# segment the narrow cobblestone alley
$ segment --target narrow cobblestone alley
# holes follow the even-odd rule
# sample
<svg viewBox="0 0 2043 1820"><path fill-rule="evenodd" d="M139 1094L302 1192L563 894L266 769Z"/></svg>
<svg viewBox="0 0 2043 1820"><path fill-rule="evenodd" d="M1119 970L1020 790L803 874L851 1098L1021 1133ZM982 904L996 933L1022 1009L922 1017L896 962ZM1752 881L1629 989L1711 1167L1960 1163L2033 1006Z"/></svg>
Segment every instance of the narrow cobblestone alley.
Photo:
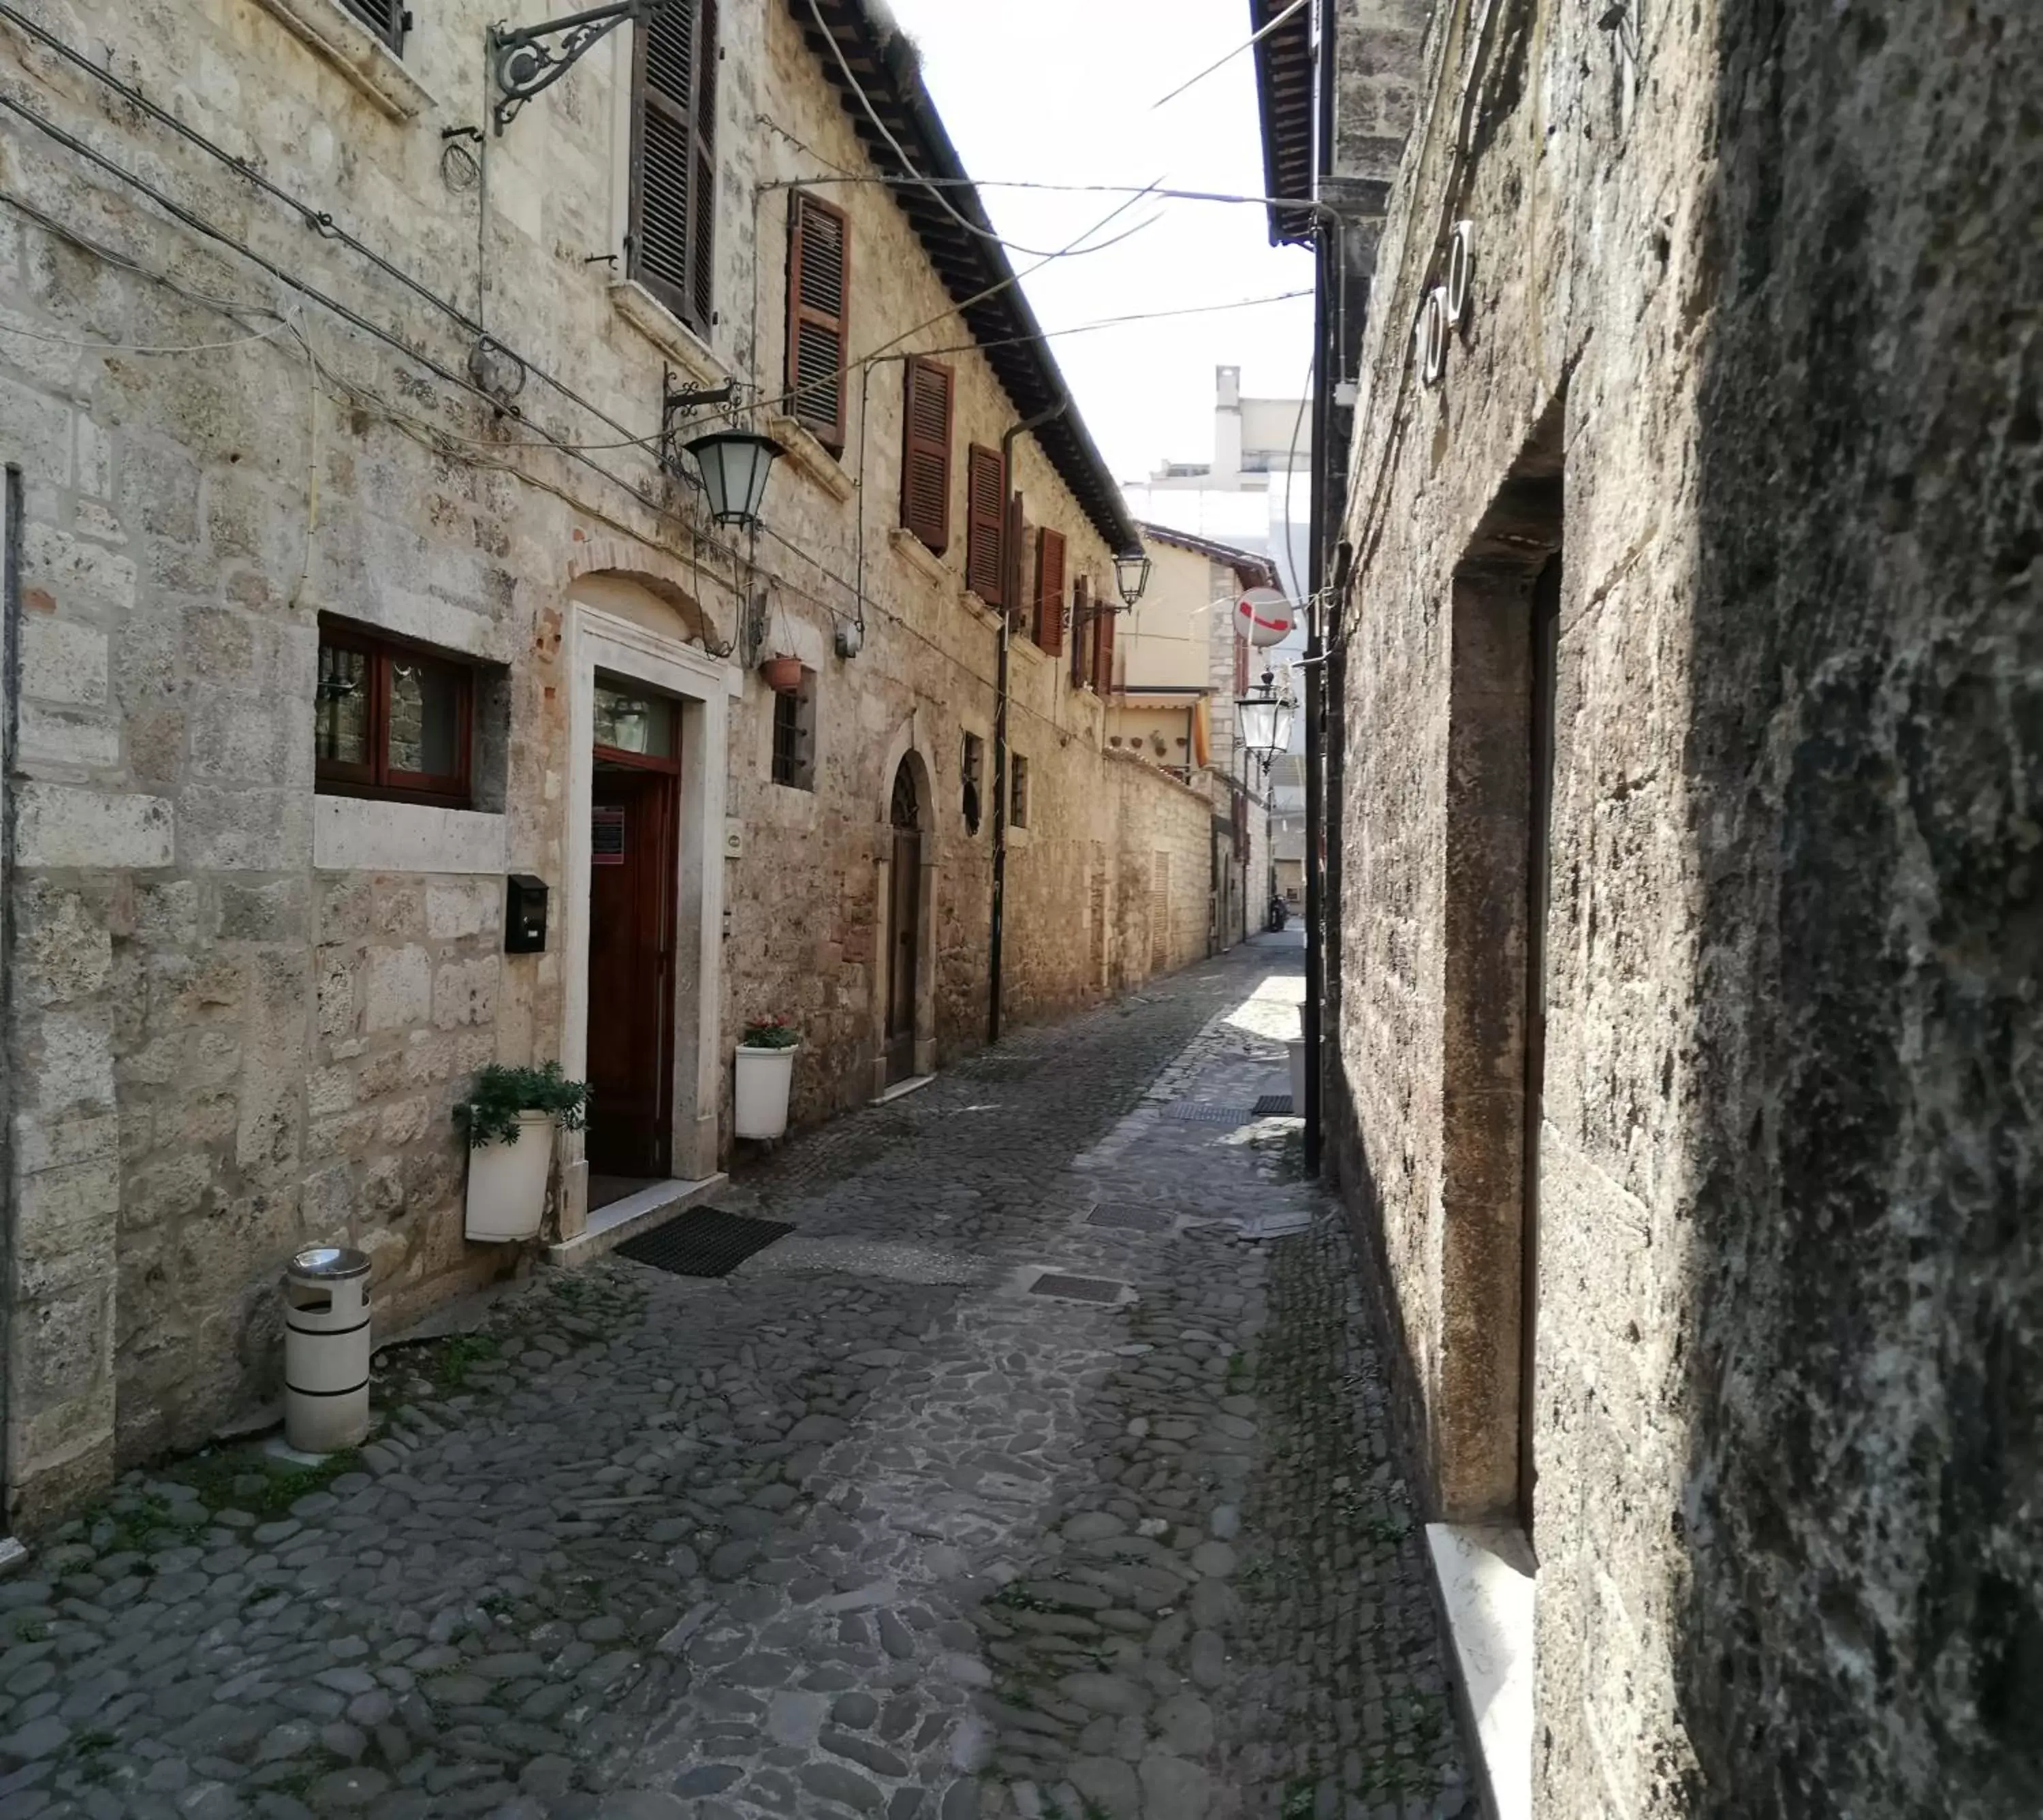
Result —
<svg viewBox="0 0 2043 1820"><path fill-rule="evenodd" d="M723 1204L790 1221L798 1230L719 1281L685 1280L620 1260L539 1279L495 1306L480 1332L384 1355L380 1435L338 1475L292 1480L247 1450L130 1478L105 1510L61 1530L0 1594L0 1819L202 1820L337 1814L749 1820L762 1816L1152 1820L1422 1820L1472 1813L1411 1510L1386 1449L1379 1369L1362 1323L1349 1245L1331 1208L1297 1178L1296 1120L1252 1115L1259 1097L1285 1090L1283 1046L1301 990L1297 947L1259 941L1063 1027L1023 1031L921 1092L798 1139L739 1181Z"/></svg>

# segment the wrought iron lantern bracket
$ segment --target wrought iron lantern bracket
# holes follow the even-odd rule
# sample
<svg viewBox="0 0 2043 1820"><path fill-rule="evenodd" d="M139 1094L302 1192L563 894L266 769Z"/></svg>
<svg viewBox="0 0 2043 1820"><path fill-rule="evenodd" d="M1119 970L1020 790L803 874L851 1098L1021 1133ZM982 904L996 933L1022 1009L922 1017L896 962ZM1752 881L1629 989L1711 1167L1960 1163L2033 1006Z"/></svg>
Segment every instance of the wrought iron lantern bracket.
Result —
<svg viewBox="0 0 2043 1820"><path fill-rule="evenodd" d="M728 404L735 393L735 382L727 381L715 387L676 386L672 367L663 366L661 425L658 440L658 464L674 478L688 478L680 457L679 436L685 426L681 420L688 413L707 405Z"/></svg>
<svg viewBox="0 0 2043 1820"><path fill-rule="evenodd" d="M489 64L496 96L493 111L495 131L500 136L524 104L564 76L585 53L617 26L627 21L643 22L674 3L674 0L614 0L610 3L542 24L513 29L500 22L490 27L486 40Z"/></svg>

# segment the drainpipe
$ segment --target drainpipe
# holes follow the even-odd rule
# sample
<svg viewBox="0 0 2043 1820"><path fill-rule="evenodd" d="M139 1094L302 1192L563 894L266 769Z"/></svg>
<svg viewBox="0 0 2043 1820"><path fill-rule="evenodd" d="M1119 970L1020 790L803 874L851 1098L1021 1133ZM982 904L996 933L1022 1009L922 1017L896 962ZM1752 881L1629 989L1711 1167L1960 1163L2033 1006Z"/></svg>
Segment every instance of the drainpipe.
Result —
<svg viewBox="0 0 2043 1820"><path fill-rule="evenodd" d="M0 527L4 527L4 541L0 541L0 1536L9 1528L14 1503L13 1400L8 1388L16 1377L15 1327L19 1304L17 1154L13 1116L13 1071L8 1064L14 1039L13 991L17 800L13 781L19 731L19 666L25 496L21 470L10 464L0 471ZM7 1536L0 1557L19 1557L19 1547Z"/></svg>
<svg viewBox="0 0 2043 1820"><path fill-rule="evenodd" d="M1067 396L1026 420L1011 425L1002 435L1000 448L1002 495L1002 607L999 634L993 778L994 790L993 875L989 951L988 1043L997 1042L1001 1035L1004 899L1010 788L1008 751L1011 638L1014 612L1018 609L1022 570L1022 525L1013 513L1012 450L1017 439L1062 416L1070 407Z"/></svg>

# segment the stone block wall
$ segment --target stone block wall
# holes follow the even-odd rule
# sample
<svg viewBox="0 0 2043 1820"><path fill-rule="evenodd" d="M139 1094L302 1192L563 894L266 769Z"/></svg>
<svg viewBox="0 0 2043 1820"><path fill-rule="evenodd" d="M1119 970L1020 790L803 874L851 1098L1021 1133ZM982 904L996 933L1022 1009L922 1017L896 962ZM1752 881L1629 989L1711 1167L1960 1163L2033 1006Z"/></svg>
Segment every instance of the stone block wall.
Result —
<svg viewBox="0 0 2043 1820"><path fill-rule="evenodd" d="M18 751L13 755L9 1154L16 1296L8 1330L6 1500L19 1526L79 1501L122 1461L199 1440L274 1386L278 1269L301 1244L344 1239L370 1251L385 1327L516 1261L462 1239L462 1157L447 1112L478 1064L559 1056L569 999L561 938L570 850L569 591L592 574L623 577L656 621L726 664L727 748L684 755L726 774L727 829L707 831L730 917L713 989L723 1117L737 1023L775 1009L804 1025L796 1117L820 1118L872 1090L887 811L894 765L912 752L930 781L938 1057L972 1047L984 1031L987 831L963 829L956 781L964 731L991 736L998 622L963 590L964 446L998 441L1018 413L982 355L959 352L951 547L939 558L891 538L899 493L901 368L849 388L852 434L842 460L789 433L757 551L740 551L630 432L658 423L661 377L783 389L787 182L865 163L851 120L784 5L722 7L715 324L703 341L619 277L629 33L619 32L487 144L489 206L442 131L473 125L488 0L420 7L401 59L325 56L283 17L310 10L343 45L366 36L335 0L222 0L170 12L86 2L48 12L51 33L366 242L415 286L325 234L25 33L0 25L0 80L28 106L246 248L179 226L135 187L18 121L1 143L0 448L23 478ZM1121 846L1098 700L1025 647L1017 661L1014 719L1042 808L1010 921L1011 1017L1055 1016L1107 990L1094 857ZM427 642L478 666L480 779L470 812L350 804L312 788L312 700L321 612ZM923 323L930 348L960 339L948 294L884 188L849 186L856 345ZM770 782L772 697L747 666L754 612L818 677L816 788ZM1015 474L1033 520L1066 532L1071 574L1110 581L1108 543L1031 440L1022 440ZM504 874L532 872L555 887L550 951L502 954ZM477 313L527 367L514 416L465 389ZM861 654L837 657L835 629L863 619Z"/></svg>
<svg viewBox="0 0 2043 1820"><path fill-rule="evenodd" d="M1339 629L1347 655L1337 1158L1397 1348L1404 1430L1438 1516L1530 1522L1538 1571L1535 1806L1547 1815L2014 1815L2043 1799L2033 1724L2043 1548L2026 1465L2042 1436L2029 1382L2043 1327L2037 1193L2030 804L2043 760L2033 703L2043 666L2037 589L2037 379L2030 351L2043 163L2020 95L2043 46L2033 8L1788 10L1738 1L1612 13L1527 1L1435 14L1420 106L1378 263L1344 532L1359 555ZM1561 557L1529 1430L1509 1345L1475 1368L1472 1310L1521 1311L1517 1186L1469 1173L1471 1096L1522 1091L1522 985L1533 950L1509 926L1533 843L1525 723L1468 685L1470 587L1514 608L1506 666L1529 678L1535 570ZM1475 234L1473 301L1435 386L1412 370L1412 327L1460 220ZM1497 1016L1457 1023L1474 931L1496 946ZM1513 1497L1522 1442L1537 1473L1528 1514Z"/></svg>

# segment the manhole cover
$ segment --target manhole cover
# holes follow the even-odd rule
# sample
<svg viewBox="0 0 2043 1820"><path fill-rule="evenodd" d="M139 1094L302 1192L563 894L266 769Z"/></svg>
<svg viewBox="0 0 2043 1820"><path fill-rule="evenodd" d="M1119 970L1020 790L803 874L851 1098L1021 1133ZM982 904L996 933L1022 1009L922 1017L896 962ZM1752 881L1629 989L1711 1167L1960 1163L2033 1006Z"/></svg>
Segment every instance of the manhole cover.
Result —
<svg viewBox="0 0 2043 1820"><path fill-rule="evenodd" d="M1181 1122L1236 1125L1254 1115L1248 1108L1179 1100L1164 1107L1162 1115L1164 1118Z"/></svg>
<svg viewBox="0 0 2043 1820"><path fill-rule="evenodd" d="M791 1224L752 1218L712 1208L692 1209L616 1246L619 1256L680 1275L703 1277L723 1277L744 1260L795 1229Z"/></svg>
<svg viewBox="0 0 2043 1820"><path fill-rule="evenodd" d="M1029 1293L1098 1304L1112 1304L1120 1301L1124 1285L1111 1281L1052 1273L1040 1277L1031 1284Z"/></svg>
<svg viewBox="0 0 2043 1820"><path fill-rule="evenodd" d="M1085 1223L1097 1227L1110 1227L1151 1232L1170 1230L1174 1223L1171 1215L1133 1205L1105 1204L1094 1209Z"/></svg>
<svg viewBox="0 0 2043 1820"><path fill-rule="evenodd" d="M1255 1116L1292 1115L1294 1107L1293 1097L1290 1093L1264 1095L1256 1101L1253 1111Z"/></svg>

